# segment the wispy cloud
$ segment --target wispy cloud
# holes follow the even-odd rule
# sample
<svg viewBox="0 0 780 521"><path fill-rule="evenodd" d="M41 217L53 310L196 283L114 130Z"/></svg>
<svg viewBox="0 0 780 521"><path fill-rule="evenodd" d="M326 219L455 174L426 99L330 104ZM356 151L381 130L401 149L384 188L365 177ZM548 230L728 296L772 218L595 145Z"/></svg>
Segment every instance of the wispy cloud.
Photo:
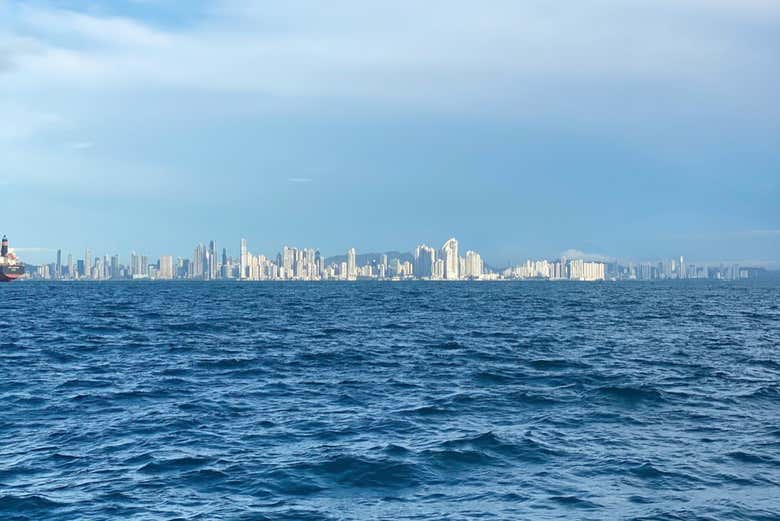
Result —
<svg viewBox="0 0 780 521"><path fill-rule="evenodd" d="M692 88L699 104L711 96L713 105L749 89L757 95L773 96L777 78L765 73L775 65L774 46L745 39L742 26L709 22L728 21L738 12L741 24L761 26L780 16L778 3L758 0L705 2L697 0L621 3L605 0L584 0L557 10L536 2L415 2L371 3L344 1L320 10L305 2L279 5L224 0L214 3L200 23L184 28L163 30L144 20L118 16L103 16L48 7L24 7L4 13L16 38L34 39L40 51L15 57L15 80L20 86L56 83L73 87L152 89L161 87L251 93L292 98L341 98L412 102L466 110L492 106L514 111L542 110L581 113L629 101L642 93L625 86L635 82L673 85L678 97ZM601 103L590 110L587 101Z"/></svg>
<svg viewBox="0 0 780 521"><path fill-rule="evenodd" d="M288 181L292 183L309 183L313 181L314 180L312 178L298 177L295 178L289 178Z"/></svg>

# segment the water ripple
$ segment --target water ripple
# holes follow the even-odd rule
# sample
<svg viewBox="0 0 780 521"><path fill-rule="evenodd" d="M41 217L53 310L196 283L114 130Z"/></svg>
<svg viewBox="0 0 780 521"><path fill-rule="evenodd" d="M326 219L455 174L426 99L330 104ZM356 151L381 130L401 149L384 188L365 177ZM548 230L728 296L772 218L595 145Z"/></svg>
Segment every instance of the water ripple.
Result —
<svg viewBox="0 0 780 521"><path fill-rule="evenodd" d="M134 283L68 284L22 283L0 286L3 302L0 360L0 520L146 519L331 520L549 519L780 520L780 324L778 283L690 284L471 284L324 284Z"/></svg>

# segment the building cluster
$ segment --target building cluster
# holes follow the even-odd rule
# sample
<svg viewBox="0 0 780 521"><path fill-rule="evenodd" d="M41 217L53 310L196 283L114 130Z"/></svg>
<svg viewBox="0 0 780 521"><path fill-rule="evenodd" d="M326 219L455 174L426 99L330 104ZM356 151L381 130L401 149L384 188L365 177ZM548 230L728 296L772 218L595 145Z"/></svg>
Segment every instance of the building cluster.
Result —
<svg viewBox="0 0 780 521"><path fill-rule="evenodd" d="M504 278L513 279L530 279L563 280L594 281L606 279L606 273L605 264L601 262L588 262L581 259L561 259L556 261L540 260L528 260L524 263L508 269L503 272Z"/></svg>
<svg viewBox="0 0 780 521"><path fill-rule="evenodd" d="M132 251L124 265L118 255L94 256L88 248L81 259L75 259L70 253L65 260L59 249L54 263L37 266L31 274L32 278L51 280L237 280L259 281L388 280L531 280L535 279L589 281L612 280L671 280L704 278L730 280L759 277L764 270L736 265L704 266L686 263L683 257L655 263L627 263L588 261L582 259L530 260L499 272L488 269L479 253L469 250L461 256L458 241L453 238L437 249L422 243L411 254L380 254L359 256L353 247L345 255L328 259L312 248L298 248L286 246L274 257L250 253L245 239L241 239L238 259L228 255L226 249L219 250L215 241L195 246L191 259L163 255L154 263L146 256Z"/></svg>
<svg viewBox="0 0 780 521"><path fill-rule="evenodd" d="M741 266L737 264L724 264L710 265L687 263L682 256L677 259L671 259L654 262L647 262L620 264L616 262L606 264L608 278L616 280L671 280L694 279L734 280L759 278L765 274L766 270L761 268Z"/></svg>
<svg viewBox="0 0 780 521"><path fill-rule="evenodd" d="M62 251L58 249L56 262L36 267L34 278L61 280L135 280L140 279L163 280L183 279L196 280L216 280L227 279L256 281L271 280L296 280L303 281L381 279L402 280L406 279L459 280L496 278L496 274L488 273L479 254L470 250L460 257L457 239L450 239L438 250L425 245L418 246L412 258L390 257L386 254L374 255L359 262L355 248L348 249L345 256L329 261L319 251L312 248L299 248L286 246L274 257L250 253L245 239L241 239L239 256L235 260L224 247L220 252L215 241L196 245L191 258L175 258L171 256L162 256L153 264L147 256L132 251L126 264L121 263L119 255L94 257L89 249L85 251L83 258L75 260L71 253L63 263Z"/></svg>
<svg viewBox="0 0 780 521"><path fill-rule="evenodd" d="M739 266L738 264L700 265L686 263L683 256L678 259L672 259L656 262L628 263L597 261L588 261L581 259L537 260L528 260L524 263L504 270L501 274L503 279L526 279L594 281L603 280L642 280L646 281L657 280L676 280L699 279L734 280L759 278L767 272L761 268Z"/></svg>

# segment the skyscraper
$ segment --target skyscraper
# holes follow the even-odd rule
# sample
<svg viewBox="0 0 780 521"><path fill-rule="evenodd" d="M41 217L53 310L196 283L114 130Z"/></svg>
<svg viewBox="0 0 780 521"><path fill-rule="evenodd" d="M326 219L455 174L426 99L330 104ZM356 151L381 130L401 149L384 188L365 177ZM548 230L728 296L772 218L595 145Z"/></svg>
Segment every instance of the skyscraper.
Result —
<svg viewBox="0 0 780 521"><path fill-rule="evenodd" d="M120 276L120 267L119 269L120 262L119 255L115 255L111 257L110 270L110 277L113 279L118 279Z"/></svg>
<svg viewBox="0 0 780 521"><path fill-rule="evenodd" d="M414 272L417 277L424 278L434 278L434 274L436 258L436 253L435 249L422 244L415 249L415 261Z"/></svg>
<svg viewBox="0 0 780 521"><path fill-rule="evenodd" d="M91 252L89 249L85 249L84 266L83 276L88 279L91 277Z"/></svg>
<svg viewBox="0 0 780 521"><path fill-rule="evenodd" d="M160 270L159 268L158 278L165 280L173 279L174 275L174 271L173 256L162 256L160 259Z"/></svg>
<svg viewBox="0 0 780 521"><path fill-rule="evenodd" d="M350 248L347 252L347 272L348 278L356 278L357 273L356 256L356 251L354 248Z"/></svg>
<svg viewBox="0 0 780 521"><path fill-rule="evenodd" d="M208 275L209 280L217 279L219 275L218 270L219 257L218 257L216 241L212 239L209 244Z"/></svg>
<svg viewBox="0 0 780 521"><path fill-rule="evenodd" d="M441 255L444 265L444 269L443 278L446 280L459 280L459 264L458 243L456 239L452 238L445 243L441 249Z"/></svg>
<svg viewBox="0 0 780 521"><path fill-rule="evenodd" d="M242 238L240 241L240 257L239 264L240 262L239 271L239 278L244 280L247 276L248 267L247 240Z"/></svg>
<svg viewBox="0 0 780 521"><path fill-rule="evenodd" d="M57 257L55 271L55 278L59 280L60 279L62 278L62 253L61 249L57 249Z"/></svg>
<svg viewBox="0 0 780 521"><path fill-rule="evenodd" d="M483 262L479 253L470 250L466 252L464 267L463 277L480 278L483 272ZM548 274L548 277L555 277L552 275Z"/></svg>

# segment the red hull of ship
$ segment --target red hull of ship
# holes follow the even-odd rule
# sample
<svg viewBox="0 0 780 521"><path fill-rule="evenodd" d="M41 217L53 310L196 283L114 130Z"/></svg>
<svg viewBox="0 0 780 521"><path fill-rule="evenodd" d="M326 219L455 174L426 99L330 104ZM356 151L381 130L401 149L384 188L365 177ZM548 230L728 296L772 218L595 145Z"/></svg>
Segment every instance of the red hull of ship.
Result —
<svg viewBox="0 0 780 521"><path fill-rule="evenodd" d="M21 275L13 274L8 274L0 273L0 283L7 282L11 282L19 278L20 278Z"/></svg>

